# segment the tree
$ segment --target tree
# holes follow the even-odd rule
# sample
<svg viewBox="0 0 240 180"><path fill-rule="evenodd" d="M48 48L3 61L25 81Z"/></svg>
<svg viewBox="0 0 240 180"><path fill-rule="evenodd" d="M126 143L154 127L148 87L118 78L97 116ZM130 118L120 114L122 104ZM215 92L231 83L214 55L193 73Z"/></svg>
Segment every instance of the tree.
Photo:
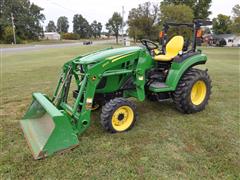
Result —
<svg viewBox="0 0 240 180"><path fill-rule="evenodd" d="M208 16L212 13L209 10L211 6L212 0L164 0L161 2L161 6L164 5L172 5L170 4L177 5L186 5L190 7L193 11L194 17L196 19L204 19L208 18Z"/></svg>
<svg viewBox="0 0 240 180"><path fill-rule="evenodd" d="M57 23L57 32L62 33L67 33L68 31L69 25L68 18L64 16L62 16L58 18Z"/></svg>
<svg viewBox="0 0 240 180"><path fill-rule="evenodd" d="M161 6L161 10L160 19L162 23L167 22L185 23L190 23L192 22L194 17L193 12L193 10L189 7L185 5L163 5L165 6Z"/></svg>
<svg viewBox="0 0 240 180"><path fill-rule="evenodd" d="M238 17L236 17L233 22L231 28L231 30L233 33L240 34L240 16Z"/></svg>
<svg viewBox="0 0 240 180"><path fill-rule="evenodd" d="M48 25L46 27L46 32L56 32L57 30L56 26L55 25L54 21L49 21Z"/></svg>
<svg viewBox="0 0 240 180"><path fill-rule="evenodd" d="M123 20L120 14L116 12L114 12L112 17L109 19L107 25L106 23L106 28L109 32L110 33L114 33L115 37L116 37L116 43L118 43L118 41L119 31L122 25L122 22Z"/></svg>
<svg viewBox="0 0 240 180"><path fill-rule="evenodd" d="M91 25L92 34L96 39L97 35L99 38L101 35L102 28L102 24L101 23L96 21L95 19Z"/></svg>
<svg viewBox="0 0 240 180"><path fill-rule="evenodd" d="M7 26L4 28L3 37L4 37L3 42L6 43L13 43L13 30L11 26Z"/></svg>
<svg viewBox="0 0 240 180"><path fill-rule="evenodd" d="M233 7L232 11L233 13L233 17L238 18L236 17L240 17L240 5L238 4L237 4Z"/></svg>
<svg viewBox="0 0 240 180"><path fill-rule="evenodd" d="M74 15L73 22L73 32L79 34L80 38L87 38L91 37L92 31L91 33L91 28L88 22L84 17L83 19L83 16L79 14L75 14L77 15Z"/></svg>
<svg viewBox="0 0 240 180"><path fill-rule="evenodd" d="M219 14L216 19L215 17L213 20L213 32L216 34L230 34L231 32L232 20L231 22L230 16L222 15L224 14Z"/></svg>
<svg viewBox="0 0 240 180"><path fill-rule="evenodd" d="M91 25L92 33L92 34L94 37L95 39L97 37L98 31L97 26L97 22L95 19Z"/></svg>
<svg viewBox="0 0 240 180"><path fill-rule="evenodd" d="M233 22L231 28L232 32L238 34L240 34L240 5L238 4L234 6L232 10L233 14Z"/></svg>
<svg viewBox="0 0 240 180"><path fill-rule="evenodd" d="M139 39L146 38L155 40L158 36L159 28L157 21L158 23L158 16L159 8L157 4L152 4L149 2L147 2L143 4L139 4L138 8L134 8L129 12L128 21L128 23L127 21L129 27L128 30L130 36L134 38L134 40Z"/></svg>
<svg viewBox="0 0 240 180"><path fill-rule="evenodd" d="M100 37L101 37L102 25L99 21L98 23L97 26L98 31L97 35Z"/></svg>
<svg viewBox="0 0 240 180"><path fill-rule="evenodd" d="M1 1L1 5L0 24L0 39L4 39L4 29L6 29L6 27L11 26L11 13L13 13L15 28L16 26L16 32L17 38L24 39L37 39L44 34L43 33L43 32L41 24L45 19L45 17L41 12L43 9L28 0L15 1L9 0L3 0L5 1Z"/></svg>
<svg viewBox="0 0 240 180"><path fill-rule="evenodd" d="M162 5L161 8L161 12L160 17L161 23L169 22L184 23L190 23L192 22L194 17L193 12L193 10L189 7L185 5L176 5L170 4L172 5ZM192 34L191 29L184 27L177 28L171 27L168 32L168 37L170 37L174 35L179 34L183 35L185 38L190 39Z"/></svg>
<svg viewBox="0 0 240 180"><path fill-rule="evenodd" d="M106 30L107 30L106 34L108 37L109 39L112 34L112 29L109 23L105 23L107 24L104 26L106 26Z"/></svg>

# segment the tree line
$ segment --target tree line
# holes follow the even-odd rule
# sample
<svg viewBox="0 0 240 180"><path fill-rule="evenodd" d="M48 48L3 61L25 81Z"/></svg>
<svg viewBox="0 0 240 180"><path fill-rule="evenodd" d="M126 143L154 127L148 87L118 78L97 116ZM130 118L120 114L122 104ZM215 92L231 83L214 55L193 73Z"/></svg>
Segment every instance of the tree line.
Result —
<svg viewBox="0 0 240 180"><path fill-rule="evenodd" d="M187 23L191 23L195 19L207 19L212 12L210 10L212 0L200 0L202 1L194 0L163 0L160 5L148 2L141 4L136 8L131 9L128 16L128 34L135 40L146 38L154 40L158 39L158 34L160 30L165 22ZM212 30L214 34L226 34L233 33L240 34L240 8L239 3L233 7L233 15L232 17L220 14L215 18L213 19L213 23ZM176 32L190 36L191 32L190 33L188 29L180 27L182 28L173 28L172 32L170 29L170 33Z"/></svg>
<svg viewBox="0 0 240 180"><path fill-rule="evenodd" d="M68 33L69 23L68 18L64 16L59 17L57 21L57 27L54 22L55 21L49 21L48 26L47 24L45 32L56 32L61 33L64 39L72 39L89 38L93 37L96 38L101 36L102 30L102 26L101 22L97 22L95 19L90 25L89 22L80 14L75 14L72 21L73 25L73 33ZM117 43L120 29L123 24L123 20L120 14L116 12L114 12L112 16L108 21L106 24L106 29L108 30L107 35L114 35L116 38Z"/></svg>
<svg viewBox="0 0 240 180"><path fill-rule="evenodd" d="M73 18L73 33L68 33L69 26L69 22L67 17L63 16L59 17L57 21L57 25L56 26L53 20L49 21L45 29L46 32L57 32L61 34L65 39L72 39L89 38L93 37L96 38L101 36L102 26L101 22L97 22L95 19L90 25L89 22L80 14L76 14Z"/></svg>
<svg viewBox="0 0 240 180"><path fill-rule="evenodd" d="M117 43L122 26L128 24L127 34L135 40L146 38L154 40L158 38L158 34L165 21L178 22L191 22L195 19L207 19L212 12L209 10L211 6L212 0L164 0L159 4L147 2L138 5L138 7L134 8L129 11L128 19L125 24L120 14L115 11L113 14L105 25L107 31L107 35L115 35ZM1 10L0 13L0 42L9 43L13 42L13 31L12 22L14 23L17 42L24 40L37 40L44 36L44 30L41 24L45 21L45 16L41 12L43 9L28 0L15 1L9 0L5 0L0 3ZM55 25L55 21L49 21L45 29L48 32L59 32L63 38L68 39L90 38L92 37L96 38L101 36L103 27L102 23L95 20L90 24L81 14L75 14L73 18L73 33L68 33L69 25L69 21L67 17L63 16L59 17ZM215 18L213 20L213 25L212 30L215 34L234 33L240 33L240 5L233 6L233 15L232 17L220 14ZM186 29L182 28L174 29L171 31L181 33L188 35L191 33Z"/></svg>

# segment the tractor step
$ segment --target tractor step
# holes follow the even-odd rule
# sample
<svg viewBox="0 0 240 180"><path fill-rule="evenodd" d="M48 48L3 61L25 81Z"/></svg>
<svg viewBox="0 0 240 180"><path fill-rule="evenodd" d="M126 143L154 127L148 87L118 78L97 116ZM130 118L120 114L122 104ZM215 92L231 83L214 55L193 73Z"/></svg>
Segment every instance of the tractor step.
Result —
<svg viewBox="0 0 240 180"><path fill-rule="evenodd" d="M154 81L150 84L149 89L150 91L158 93L161 92L167 92L172 91L172 87L170 87L166 84L164 82Z"/></svg>
<svg viewBox="0 0 240 180"><path fill-rule="evenodd" d="M169 87L163 82L154 81L154 83L153 81L150 85L150 89L151 88L157 89Z"/></svg>

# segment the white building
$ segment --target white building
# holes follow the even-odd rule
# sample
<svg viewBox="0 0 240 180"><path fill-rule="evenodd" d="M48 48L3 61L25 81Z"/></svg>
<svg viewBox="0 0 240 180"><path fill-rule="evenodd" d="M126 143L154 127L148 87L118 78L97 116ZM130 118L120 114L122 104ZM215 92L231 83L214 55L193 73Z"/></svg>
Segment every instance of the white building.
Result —
<svg viewBox="0 0 240 180"><path fill-rule="evenodd" d="M233 46L236 47L240 47L240 36L236 36L233 41Z"/></svg>
<svg viewBox="0 0 240 180"><path fill-rule="evenodd" d="M44 32L44 39L51 40L60 40L61 37L59 33L55 32Z"/></svg>
<svg viewBox="0 0 240 180"><path fill-rule="evenodd" d="M213 38L220 40L220 39L224 39L226 43L226 46L231 47L240 47L240 36L233 34L219 34L221 35L217 35Z"/></svg>

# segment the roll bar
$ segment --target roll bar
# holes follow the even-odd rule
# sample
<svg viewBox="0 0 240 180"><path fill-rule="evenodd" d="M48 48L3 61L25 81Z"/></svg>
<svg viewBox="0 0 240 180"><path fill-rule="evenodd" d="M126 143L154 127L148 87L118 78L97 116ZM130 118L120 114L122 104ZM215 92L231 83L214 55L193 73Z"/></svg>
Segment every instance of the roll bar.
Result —
<svg viewBox="0 0 240 180"><path fill-rule="evenodd" d="M180 26L184 26L188 28L191 28L193 33L193 34L192 51L195 52L196 50L197 35L198 31L201 27L202 26L207 26L212 25L212 21L208 20L196 19L192 22L194 23L182 23L168 22L164 23L163 33L164 33L162 40L162 51L165 52L165 48L167 40L167 32L170 26L178 27Z"/></svg>

